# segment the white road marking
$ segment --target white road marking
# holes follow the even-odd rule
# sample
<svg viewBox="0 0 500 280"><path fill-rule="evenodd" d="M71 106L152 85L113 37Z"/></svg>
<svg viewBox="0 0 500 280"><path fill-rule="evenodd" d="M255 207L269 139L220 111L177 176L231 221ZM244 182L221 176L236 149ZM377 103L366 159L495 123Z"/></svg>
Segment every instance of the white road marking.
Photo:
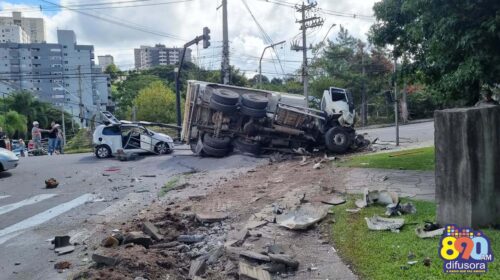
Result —
<svg viewBox="0 0 500 280"><path fill-rule="evenodd" d="M85 203L94 199L94 195L90 194L85 194L68 202L64 203L31 217L24 220L18 223L1 230L0 231L0 245L19 234L24 230L41 224L70 210Z"/></svg>
<svg viewBox="0 0 500 280"><path fill-rule="evenodd" d="M4 196L0 196L0 199L7 198L11 196L9 195L2 195Z"/></svg>
<svg viewBox="0 0 500 280"><path fill-rule="evenodd" d="M39 202L53 197L57 195L55 194L40 194L42 195L37 195L21 201L14 203L6 205L0 207L0 215L7 213L22 207L25 206L34 204Z"/></svg>

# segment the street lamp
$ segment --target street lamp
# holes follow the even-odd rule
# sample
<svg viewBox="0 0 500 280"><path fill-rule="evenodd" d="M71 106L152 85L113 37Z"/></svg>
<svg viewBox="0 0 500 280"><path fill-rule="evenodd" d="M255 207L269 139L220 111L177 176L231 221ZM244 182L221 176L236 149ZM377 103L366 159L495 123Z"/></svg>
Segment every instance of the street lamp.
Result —
<svg viewBox="0 0 500 280"><path fill-rule="evenodd" d="M282 44L286 42L284 39L283 41L276 43L270 45L265 47L260 58L259 63L259 88L262 88L262 70L261 65L263 57L263 56L265 52L268 48L272 48L278 45Z"/></svg>

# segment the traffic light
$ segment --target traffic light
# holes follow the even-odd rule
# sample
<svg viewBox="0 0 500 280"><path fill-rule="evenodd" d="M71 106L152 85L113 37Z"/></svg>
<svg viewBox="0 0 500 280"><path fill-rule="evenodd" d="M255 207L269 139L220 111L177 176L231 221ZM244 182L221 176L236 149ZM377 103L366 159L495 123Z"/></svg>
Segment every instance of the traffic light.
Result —
<svg viewBox="0 0 500 280"><path fill-rule="evenodd" d="M204 27L203 30L203 48L205 49L209 47L210 45L210 34L209 36L210 32L210 29L208 27Z"/></svg>

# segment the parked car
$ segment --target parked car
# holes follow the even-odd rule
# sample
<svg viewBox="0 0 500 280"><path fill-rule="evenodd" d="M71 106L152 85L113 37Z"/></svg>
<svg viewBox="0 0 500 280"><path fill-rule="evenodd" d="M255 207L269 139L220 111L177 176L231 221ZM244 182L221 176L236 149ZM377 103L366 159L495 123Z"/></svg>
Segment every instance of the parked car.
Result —
<svg viewBox="0 0 500 280"><path fill-rule="evenodd" d="M0 148L0 172L5 171L16 168L18 166L19 162L19 158L12 152L6 149L2 148Z"/></svg>
<svg viewBox="0 0 500 280"><path fill-rule="evenodd" d="M170 136L160 133L155 132L137 124L117 122L114 122L97 126L93 134L93 143L95 151L95 155L99 158L106 158L114 155L119 151L140 153L141 152L150 152L158 154L167 154L172 152L174 148L173 140Z"/></svg>

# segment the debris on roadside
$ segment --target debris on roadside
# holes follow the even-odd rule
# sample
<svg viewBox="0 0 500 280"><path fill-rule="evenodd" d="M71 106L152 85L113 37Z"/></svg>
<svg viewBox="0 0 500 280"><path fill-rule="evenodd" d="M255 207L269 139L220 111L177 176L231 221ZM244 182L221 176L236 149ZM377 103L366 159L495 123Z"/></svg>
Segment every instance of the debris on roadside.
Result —
<svg viewBox="0 0 500 280"><path fill-rule="evenodd" d="M321 169L322 167L322 162L321 161L317 163L316 162L313 166L313 169Z"/></svg>
<svg viewBox="0 0 500 280"><path fill-rule="evenodd" d="M92 255L92 259L97 265L112 266L113 266L119 263L119 259L115 257L104 255L106 254L98 253L93 253Z"/></svg>
<svg viewBox="0 0 500 280"><path fill-rule="evenodd" d="M68 261L61 261L54 264L54 269L60 270L69 269L71 267L71 263Z"/></svg>
<svg viewBox="0 0 500 280"><path fill-rule="evenodd" d="M355 203L358 208L363 208L375 204L386 206L392 204L396 205L400 201L397 193L384 190L378 191L379 190L370 191L365 187L363 194L363 198L355 201Z"/></svg>
<svg viewBox="0 0 500 280"><path fill-rule="evenodd" d="M365 218L367 225L370 230L390 230L394 232L399 232L399 230L404 224L404 219L394 218L383 218L378 216L374 216L371 218Z"/></svg>
<svg viewBox="0 0 500 280"><path fill-rule="evenodd" d="M296 209L290 212L276 217L276 222L281 226L285 227L289 229L296 230L306 229L317 223L326 217L329 207L327 206L302 205L297 207Z"/></svg>
<svg viewBox="0 0 500 280"><path fill-rule="evenodd" d="M386 206L387 208L386 213L384 213L388 216L400 216L403 214L415 214L417 210L416 209L414 205L410 202L403 204L399 202L395 204L390 204Z"/></svg>
<svg viewBox="0 0 500 280"><path fill-rule="evenodd" d="M407 264L410 265L414 265L419 262L417 261L408 261Z"/></svg>
<svg viewBox="0 0 500 280"><path fill-rule="evenodd" d="M346 199L338 195L335 195L329 199L325 199L321 201L322 203L332 205L340 205L346 203Z"/></svg>
<svg viewBox="0 0 500 280"><path fill-rule="evenodd" d="M75 246L73 246L70 242L70 236L55 236L51 243L54 244L54 252L58 254L58 255L62 255L73 252L75 250Z"/></svg>
<svg viewBox="0 0 500 280"><path fill-rule="evenodd" d="M431 222L426 222L424 226L422 227L417 227L415 230L416 235L420 238L424 239L427 238L431 238L441 236L443 235L445 228L440 228L439 225Z"/></svg>
<svg viewBox="0 0 500 280"><path fill-rule="evenodd" d="M60 184L59 183L55 178L50 178L46 180L45 181L46 188L50 189L53 188L58 188L56 187Z"/></svg>
<svg viewBox="0 0 500 280"><path fill-rule="evenodd" d="M427 258L424 258L423 263L425 266L430 266L432 261L431 260L429 257L425 257Z"/></svg>

